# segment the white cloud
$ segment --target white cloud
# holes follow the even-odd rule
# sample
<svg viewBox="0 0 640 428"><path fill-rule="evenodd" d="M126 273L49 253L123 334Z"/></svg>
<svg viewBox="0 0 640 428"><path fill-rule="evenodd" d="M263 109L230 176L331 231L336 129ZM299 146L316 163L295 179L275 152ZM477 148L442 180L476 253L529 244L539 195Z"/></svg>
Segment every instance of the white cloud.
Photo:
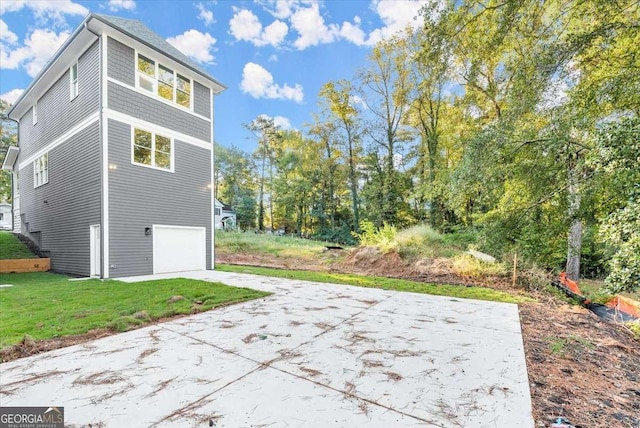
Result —
<svg viewBox="0 0 640 428"><path fill-rule="evenodd" d="M11 31L9 29L8 25L4 21L0 19L0 43L5 43L9 45L14 45L17 43L18 39L17 35ZM4 45L3 48L4 50Z"/></svg>
<svg viewBox="0 0 640 428"><path fill-rule="evenodd" d="M262 30L262 25L259 21L257 16L247 9L243 9L241 10L235 10L234 15L230 21L230 32L237 40L250 41L259 37Z"/></svg>
<svg viewBox="0 0 640 428"><path fill-rule="evenodd" d="M268 59L269 62L277 62L278 60L278 56L276 54L272 54Z"/></svg>
<svg viewBox="0 0 640 428"><path fill-rule="evenodd" d="M136 6L135 0L109 0L107 6L110 11L128 10L130 11L135 10Z"/></svg>
<svg viewBox="0 0 640 428"><path fill-rule="evenodd" d="M273 116L274 123L277 127L278 126L283 129L290 129L293 127L292 126L289 119L283 116L275 116L274 118Z"/></svg>
<svg viewBox="0 0 640 428"><path fill-rule="evenodd" d="M234 8L234 15L230 21L230 32L236 40L241 40L250 42L256 46L261 46L268 45L277 46L283 42L288 32L288 28L287 24L279 20L275 21L263 29L262 25L257 16L247 9L239 9Z"/></svg>
<svg viewBox="0 0 640 428"><path fill-rule="evenodd" d="M243 67L243 75L240 87L243 92L248 94L255 98L280 99L292 100L298 103L303 102L303 88L300 84L296 84L292 87L287 84L281 85L275 84L272 74L267 70L255 63L249 62Z"/></svg>
<svg viewBox="0 0 640 428"><path fill-rule="evenodd" d="M215 59L211 52L216 41L217 40L208 33L202 33L194 29L191 29L181 34L166 40L183 53L195 60L201 63L210 63Z"/></svg>
<svg viewBox="0 0 640 428"><path fill-rule="evenodd" d="M364 31L359 27L359 19L357 19L355 25L349 22L345 22L343 23L339 33L341 37L347 40L356 45L361 46L366 44L366 35Z"/></svg>
<svg viewBox="0 0 640 428"><path fill-rule="evenodd" d="M13 104L19 97L24 91L23 89L14 89L2 94L0 94L0 99L1 99L9 103L9 104Z"/></svg>
<svg viewBox="0 0 640 428"><path fill-rule="evenodd" d="M321 16L318 4L314 3L311 7L303 8L298 9L291 17L291 25L299 34L299 38L293 43L297 48L302 50L310 46L314 46L320 44L333 42L337 37L339 33L339 27L334 24L326 25L322 16Z"/></svg>
<svg viewBox="0 0 640 428"><path fill-rule="evenodd" d="M409 24L413 29L423 25L424 20L419 11L421 7L429 3L429 0L399 0L393 1L373 0L372 4L372 8L379 16L386 26L372 31L369 35L367 42L368 45L372 45L380 41L388 38L398 32L404 30Z"/></svg>
<svg viewBox="0 0 640 428"><path fill-rule="evenodd" d="M24 7L32 10L36 19L36 24L41 25L51 23L55 26L66 27L66 22L63 15L78 15L83 16L88 14L89 10L80 4L74 3L70 0L0 0L0 14L7 12L14 12L19 11Z"/></svg>
<svg viewBox="0 0 640 428"><path fill-rule="evenodd" d="M24 44L12 50L3 45L0 51L0 68L7 69L16 69L23 67L31 77L34 77L69 36L69 32L64 31L59 33L46 29L36 29L24 40Z"/></svg>
<svg viewBox="0 0 640 428"><path fill-rule="evenodd" d="M303 4L309 4L313 3L313 0L263 0L257 2L261 4L274 16L279 19L285 19L291 16L298 7Z"/></svg>
<svg viewBox="0 0 640 428"><path fill-rule="evenodd" d="M196 7L199 11L199 13L198 18L202 20L206 26L211 25L209 24L215 23L213 12L205 8L205 6L201 3L197 3Z"/></svg>

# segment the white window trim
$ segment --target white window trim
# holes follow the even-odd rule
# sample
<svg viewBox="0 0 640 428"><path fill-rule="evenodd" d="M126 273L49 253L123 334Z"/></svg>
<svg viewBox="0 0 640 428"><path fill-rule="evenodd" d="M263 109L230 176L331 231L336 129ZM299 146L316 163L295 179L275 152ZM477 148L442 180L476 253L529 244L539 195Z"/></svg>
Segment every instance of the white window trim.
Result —
<svg viewBox="0 0 640 428"><path fill-rule="evenodd" d="M175 141L173 137L169 136L163 135L154 131L134 126L131 126L131 162L133 165L140 166L160 171L174 173L175 165ZM135 129L151 133L152 137L151 156L151 165L140 163L135 161L134 157L135 135ZM155 155L156 135L160 134L163 138L169 138L171 146L170 160L171 164L169 169L161 168L154 165Z"/></svg>
<svg viewBox="0 0 640 428"><path fill-rule="evenodd" d="M33 181L34 185L34 189L48 183L48 172L49 168L48 151L33 161L33 169L34 177ZM42 162L43 158L46 158L46 168L42 168Z"/></svg>
<svg viewBox="0 0 640 428"><path fill-rule="evenodd" d="M135 88L140 91L153 96L153 98L161 100L168 103L173 106L183 109L190 112L194 112L194 80L184 73L179 72L173 66L167 65L169 63L161 63L154 57L137 50L135 52L135 69L136 73L135 84ZM173 99L169 100L158 95L159 69L160 64L173 72L174 79L173 90ZM178 75L188 79L190 83L189 103L189 107L185 107L177 102L177 89ZM141 55L154 62L154 76L153 78L138 69L139 55ZM152 83L153 88L153 92L148 91L140 86L139 80L141 76L144 79Z"/></svg>
<svg viewBox="0 0 640 428"><path fill-rule="evenodd" d="M32 108L32 119L33 125L37 124L38 120L38 100L36 100L33 105Z"/></svg>
<svg viewBox="0 0 640 428"><path fill-rule="evenodd" d="M79 72L78 61L77 61L69 68L70 90L70 100L72 100L76 98L79 94ZM73 75L72 71L75 66L76 74L76 78L74 83L73 77Z"/></svg>

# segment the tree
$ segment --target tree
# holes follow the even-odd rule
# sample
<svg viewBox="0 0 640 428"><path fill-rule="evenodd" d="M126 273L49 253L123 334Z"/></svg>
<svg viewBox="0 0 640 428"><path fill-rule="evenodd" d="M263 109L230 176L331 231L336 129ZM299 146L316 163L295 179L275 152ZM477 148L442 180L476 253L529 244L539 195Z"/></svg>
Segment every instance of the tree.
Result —
<svg viewBox="0 0 640 428"><path fill-rule="evenodd" d="M16 124L8 118L7 114L11 106L6 102L0 98L0 166L2 163L9 147L17 145L17 135ZM12 177L11 172L2 170L0 170L0 201L4 201L11 202L12 198Z"/></svg>
<svg viewBox="0 0 640 428"><path fill-rule="evenodd" d="M255 224L256 214L256 194L257 184L253 174L255 167L252 157L248 154L235 147L227 148L219 145L215 145L215 169L216 173L215 190L216 197L222 201L231 205L234 209L236 213L236 222L238 227L245 229Z"/></svg>
<svg viewBox="0 0 640 428"><path fill-rule="evenodd" d="M358 172L357 168L362 150L361 143L362 128L359 110L356 103L354 89L350 82L343 80L336 82L327 82L320 91L320 100L328 124L324 125L326 131L328 126L335 130L335 137L338 143L342 146L346 164L348 168L349 188L351 194L352 224L352 230L358 230L360 221L358 191Z"/></svg>
<svg viewBox="0 0 640 428"><path fill-rule="evenodd" d="M261 115L248 124L244 125L254 136L258 141L258 147L256 151L256 156L258 160L260 169L257 226L259 230L264 231L264 226L265 208L264 204L265 194L265 184L266 172L269 171L272 179L272 165L274 157L274 146L276 141L279 137L279 128L274 122L273 118ZM270 193L269 197L271 211L272 209L272 196ZM271 214L271 226L273 229L273 217Z"/></svg>
<svg viewBox="0 0 640 428"><path fill-rule="evenodd" d="M374 150L382 150L383 168L384 172L382 186L380 190L382 195L382 222L395 223L398 219L397 214L400 207L406 205L400 189L402 185L397 169L398 161L402 155L397 148L402 143L412 140L413 136L405 125L409 102L410 83L409 70L409 58L407 54L406 40L401 36L395 36L390 39L381 42L374 47L369 59L369 66L360 71L358 76L361 84L360 91L361 98L372 118L371 123L367 127L367 135L374 143Z"/></svg>
<svg viewBox="0 0 640 428"><path fill-rule="evenodd" d="M638 165L640 161L640 117L635 116L616 121L601 129L598 135L595 150L589 154L588 164L594 168L595 176L606 202L603 212L603 223L601 232L605 242L611 246L615 252L609 263L610 273L606 280L608 290L613 293L640 289L640 169Z"/></svg>

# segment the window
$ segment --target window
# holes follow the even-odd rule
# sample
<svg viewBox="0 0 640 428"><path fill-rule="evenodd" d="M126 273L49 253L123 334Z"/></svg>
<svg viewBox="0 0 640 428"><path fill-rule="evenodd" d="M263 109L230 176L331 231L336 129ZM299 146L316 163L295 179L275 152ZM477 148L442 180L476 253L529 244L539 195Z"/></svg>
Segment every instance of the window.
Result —
<svg viewBox="0 0 640 428"><path fill-rule="evenodd" d="M132 154L133 163L136 164L149 166L155 168L166 170L172 170L172 151L173 145L171 139L151 132L135 128L133 133Z"/></svg>
<svg viewBox="0 0 640 428"><path fill-rule="evenodd" d="M48 183L48 153L46 153L34 161L34 188L42 185Z"/></svg>
<svg viewBox="0 0 640 428"><path fill-rule="evenodd" d="M140 54L137 55L137 86L144 90L189 109L191 108L191 80L188 78L179 74L170 68Z"/></svg>
<svg viewBox="0 0 640 428"><path fill-rule="evenodd" d="M215 208L215 215L220 216L221 214L220 208Z"/></svg>
<svg viewBox="0 0 640 428"><path fill-rule="evenodd" d="M76 62L75 64L71 66L70 71L70 99L73 100L78 94L78 63Z"/></svg>
<svg viewBox="0 0 640 428"><path fill-rule="evenodd" d="M37 123L38 119L38 102L36 101L33 106L32 110L33 122L34 126Z"/></svg>

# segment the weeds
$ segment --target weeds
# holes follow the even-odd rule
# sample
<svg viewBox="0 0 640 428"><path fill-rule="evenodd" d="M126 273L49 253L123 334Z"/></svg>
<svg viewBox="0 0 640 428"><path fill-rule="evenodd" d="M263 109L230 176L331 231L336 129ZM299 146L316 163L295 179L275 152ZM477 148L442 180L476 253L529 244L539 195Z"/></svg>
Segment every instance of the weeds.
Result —
<svg viewBox="0 0 640 428"><path fill-rule="evenodd" d="M385 254L398 249L398 243L396 239L397 233L396 227L386 223L380 228L376 229L373 223L369 221L363 220L360 224L361 233L352 232L353 236L357 238L362 246L370 246L377 247L381 252Z"/></svg>
<svg viewBox="0 0 640 428"><path fill-rule="evenodd" d="M467 254L462 254L453 258L452 267L453 271L458 275L470 278L478 278L486 276L502 276L506 275L508 271L503 263L488 263L477 259Z"/></svg>
<svg viewBox="0 0 640 428"><path fill-rule="evenodd" d="M576 348L576 347L588 349L593 349L595 345L587 339L576 335L571 334L565 338L559 337L547 337L545 340L549 346L549 350L552 354L563 358L569 351Z"/></svg>

